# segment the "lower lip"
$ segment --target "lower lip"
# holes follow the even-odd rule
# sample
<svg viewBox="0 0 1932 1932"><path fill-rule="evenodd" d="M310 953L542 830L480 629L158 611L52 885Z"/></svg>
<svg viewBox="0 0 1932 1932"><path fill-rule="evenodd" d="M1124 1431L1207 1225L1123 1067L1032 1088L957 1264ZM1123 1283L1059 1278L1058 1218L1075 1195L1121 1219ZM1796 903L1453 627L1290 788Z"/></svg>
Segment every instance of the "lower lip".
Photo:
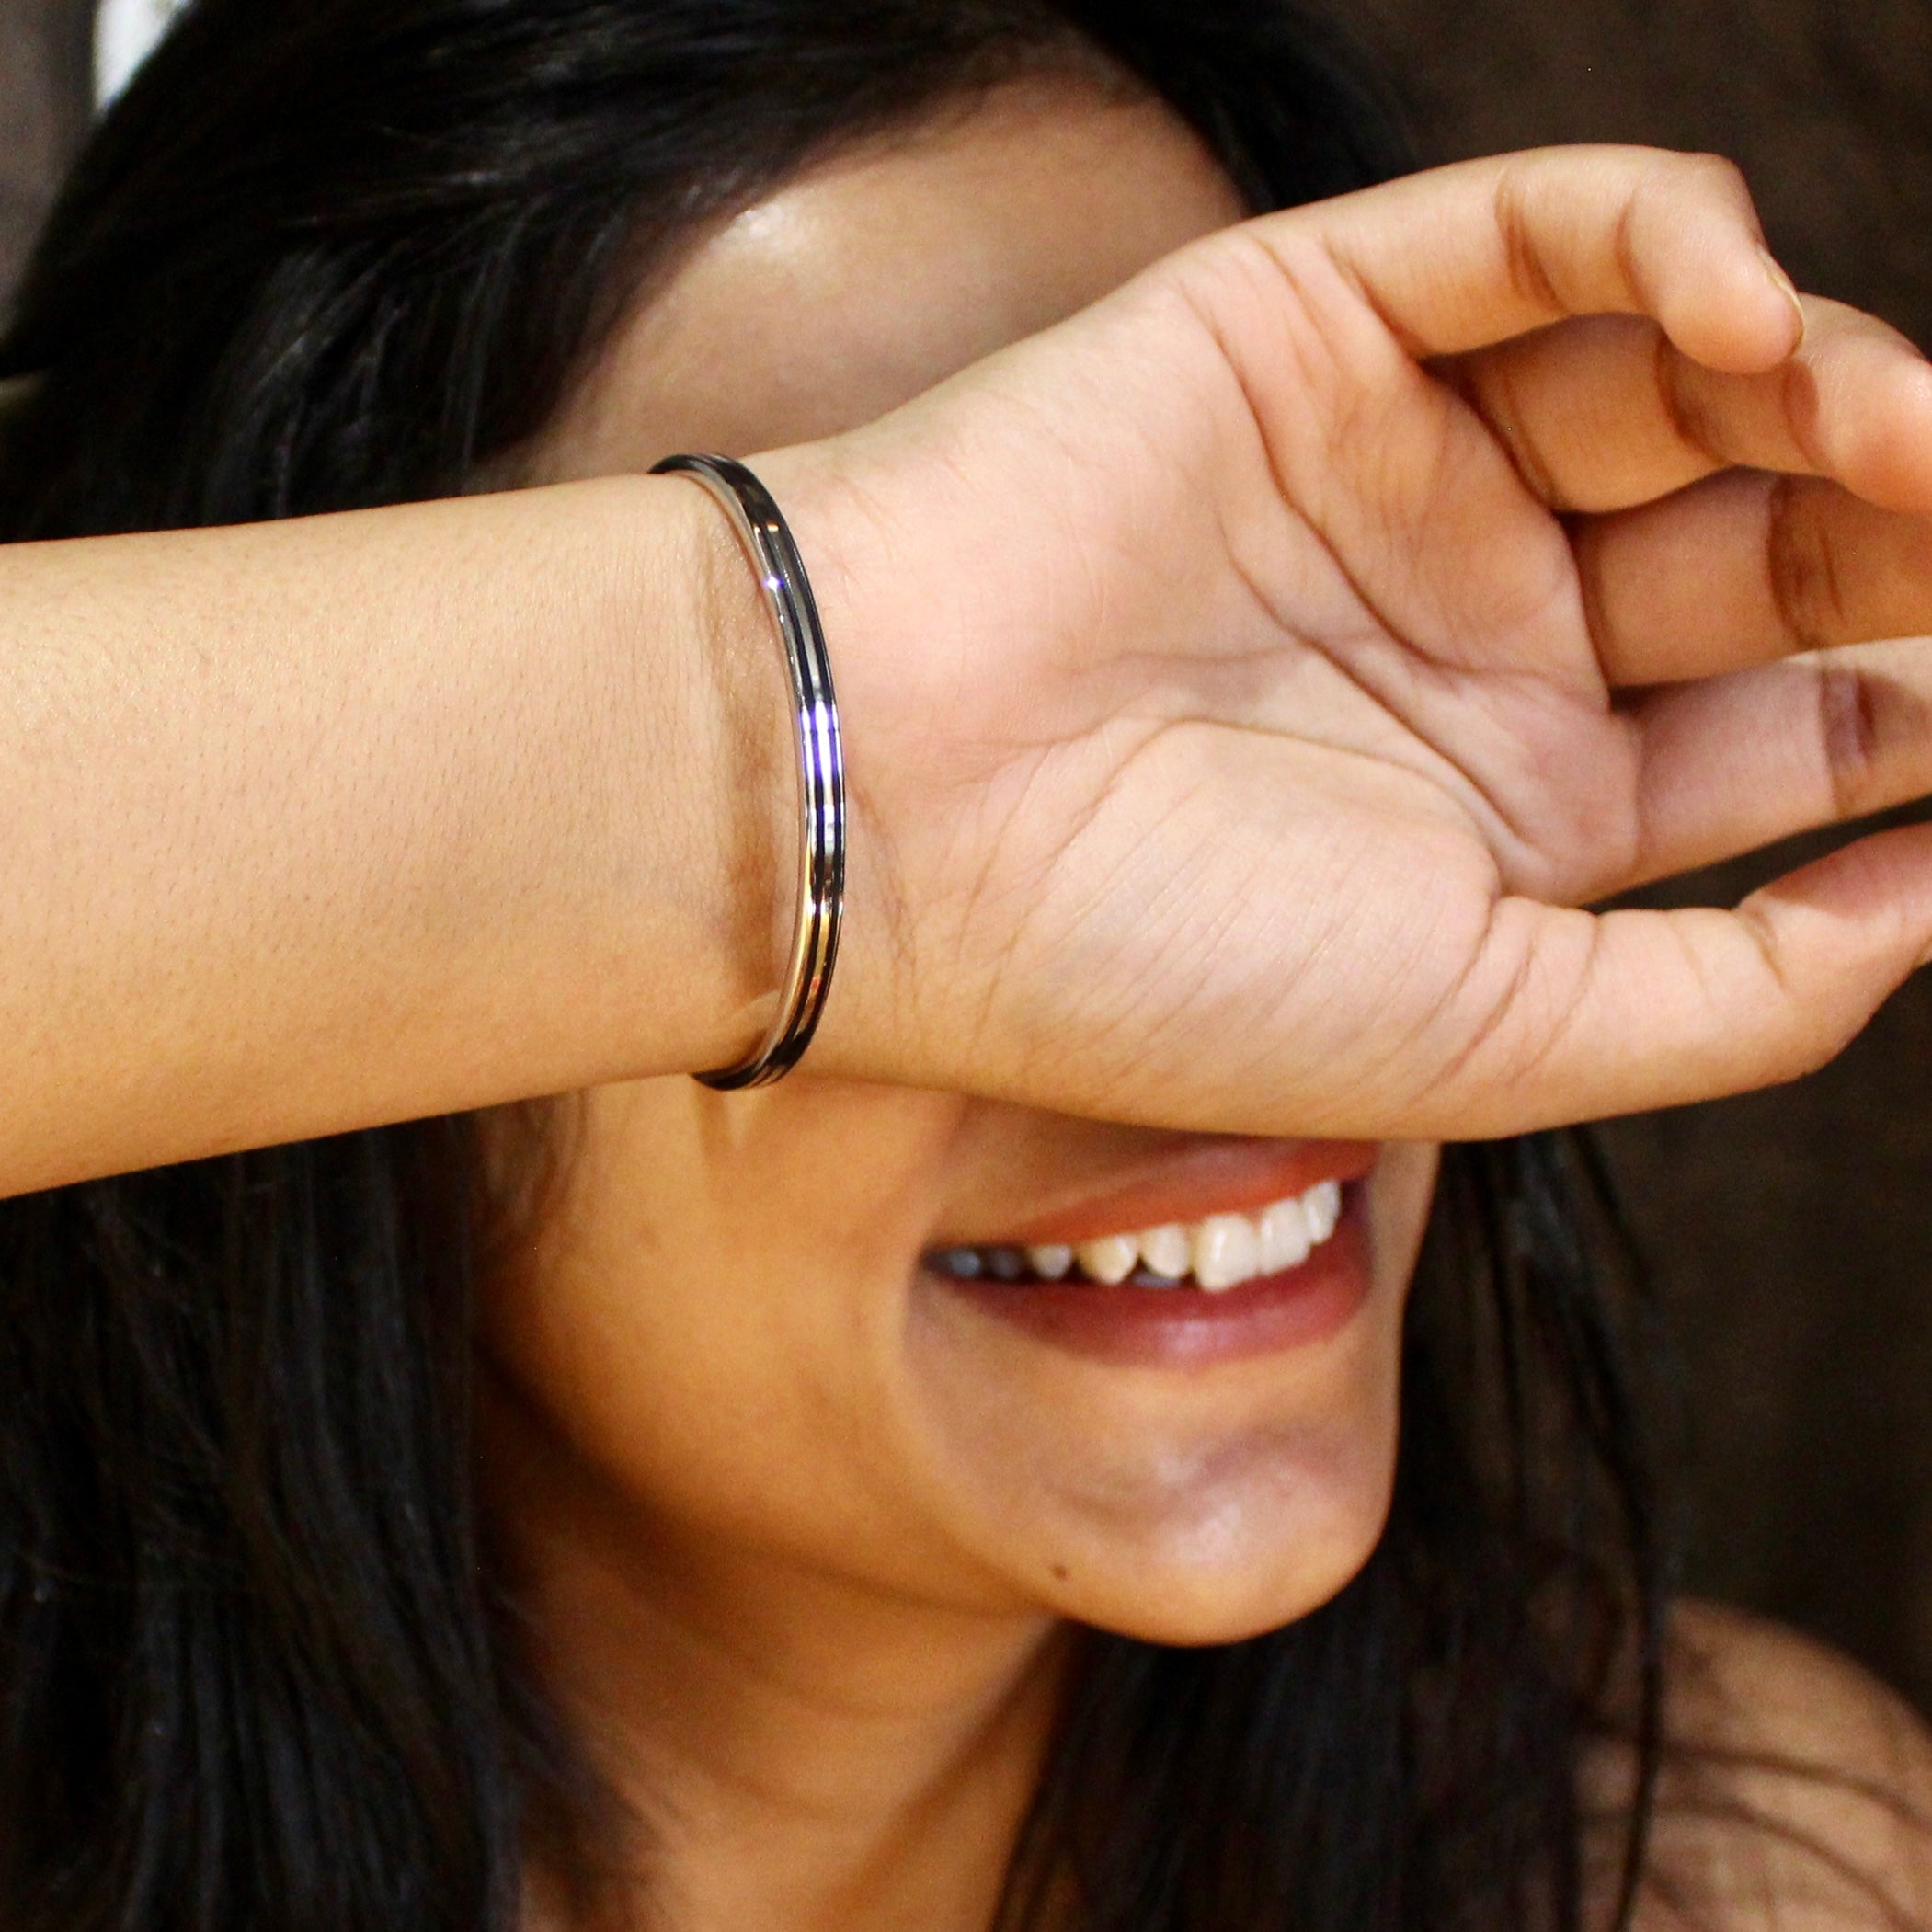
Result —
<svg viewBox="0 0 1932 1932"><path fill-rule="evenodd" d="M1177 1368L1205 1366L1316 1345L1333 1337L1353 1319L1368 1298L1371 1277L1359 1185L1345 1189L1343 1215L1333 1235L1300 1266L1214 1295L1194 1288L1163 1289L1076 1283L1009 1285L983 1278L968 1281L932 1274L927 1279L976 1307L1069 1353L1115 1364Z"/></svg>

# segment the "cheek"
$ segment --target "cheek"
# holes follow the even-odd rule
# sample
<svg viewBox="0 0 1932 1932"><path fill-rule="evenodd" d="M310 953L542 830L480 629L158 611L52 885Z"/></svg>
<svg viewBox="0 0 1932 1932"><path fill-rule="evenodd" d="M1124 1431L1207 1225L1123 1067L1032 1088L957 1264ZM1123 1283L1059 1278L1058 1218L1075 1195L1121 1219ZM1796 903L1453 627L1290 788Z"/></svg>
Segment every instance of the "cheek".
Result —
<svg viewBox="0 0 1932 1932"><path fill-rule="evenodd" d="M496 1384L514 1396L516 1417L497 1421L497 1466L514 1449L519 1494L498 1482L499 1502L523 1520L565 1507L565 1492L596 1503L570 1519L569 1536L605 1538L614 1559L631 1564L669 1538L704 1538L909 1579L931 1583L930 1512L906 1502L897 1480L909 1463L901 1433L905 1285L958 1108L946 1099L795 1081L764 1094L718 1096L686 1080L602 1089L587 1095L560 1155L566 1179L545 1206L532 1240L487 1299L479 1340Z"/></svg>
<svg viewBox="0 0 1932 1932"><path fill-rule="evenodd" d="M604 1544L604 1560L648 1566L704 1544L800 1559L854 1581L973 1608L1051 1613L1127 1633L1182 1644L1231 1640L1301 1617L1341 1589L1380 1535L1394 1468L1403 1301L1435 1172L1427 1149L1387 1153L1369 1197L1373 1291L1345 1329L1319 1346L1195 1374L1101 1366L968 1320L913 1276L962 1117L956 1101L801 1083L724 1102L691 1082L671 1080L592 1093L569 1149L569 1183L485 1311L483 1348L523 1421L497 1428L498 1500L511 1538Z"/></svg>

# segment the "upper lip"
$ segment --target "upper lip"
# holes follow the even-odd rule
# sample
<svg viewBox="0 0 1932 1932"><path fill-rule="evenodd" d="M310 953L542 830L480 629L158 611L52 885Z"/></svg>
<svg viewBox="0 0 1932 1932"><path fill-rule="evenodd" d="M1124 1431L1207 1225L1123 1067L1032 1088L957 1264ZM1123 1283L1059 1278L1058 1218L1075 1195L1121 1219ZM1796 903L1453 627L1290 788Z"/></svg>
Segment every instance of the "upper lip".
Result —
<svg viewBox="0 0 1932 1932"><path fill-rule="evenodd" d="M1301 1195L1322 1181L1352 1182L1368 1175L1381 1150L1373 1143L1216 1138L1161 1153L1134 1174L1056 1206L1003 1234L1001 1241L1018 1246L1069 1245L1170 1224L1199 1221L1218 1213L1247 1213Z"/></svg>

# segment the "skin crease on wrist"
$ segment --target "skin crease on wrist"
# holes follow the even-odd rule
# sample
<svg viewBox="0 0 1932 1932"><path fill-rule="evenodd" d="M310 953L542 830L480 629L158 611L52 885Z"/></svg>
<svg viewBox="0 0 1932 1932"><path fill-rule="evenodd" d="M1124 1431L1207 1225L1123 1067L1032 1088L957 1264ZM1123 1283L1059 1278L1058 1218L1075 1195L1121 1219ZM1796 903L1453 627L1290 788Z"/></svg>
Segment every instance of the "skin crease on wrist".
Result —
<svg viewBox="0 0 1932 1932"><path fill-rule="evenodd" d="M1363 1562L1378 1537L1392 1474L1401 1308L1433 1183L1434 1150L1219 1148L1190 1137L1079 1121L947 1095L816 1080L807 1069L766 1092L723 1096L680 1078L596 1089L554 1109L558 1179L485 1309L485 1450L493 1503L548 1673L606 1775L643 1821L653 1925L694 1928L983 1927L1040 1757L1069 1619L1177 1642L1222 1642L1289 1621L1326 1601ZM540 483L639 472L675 449L746 454L836 433L878 416L979 357L1080 309L1180 245L1242 216L1233 188L1168 109L1080 81L1031 79L823 163L707 237L644 298L528 463ZM1171 1204L1120 1230L1272 1199L1224 1176L1256 1160L1309 1167L1277 1195L1349 1170L1357 1287L1351 1304L1303 1340L1208 1360L1108 1359L996 1318L920 1264L936 1249L1003 1241L1123 1188L1168 1190Z"/></svg>

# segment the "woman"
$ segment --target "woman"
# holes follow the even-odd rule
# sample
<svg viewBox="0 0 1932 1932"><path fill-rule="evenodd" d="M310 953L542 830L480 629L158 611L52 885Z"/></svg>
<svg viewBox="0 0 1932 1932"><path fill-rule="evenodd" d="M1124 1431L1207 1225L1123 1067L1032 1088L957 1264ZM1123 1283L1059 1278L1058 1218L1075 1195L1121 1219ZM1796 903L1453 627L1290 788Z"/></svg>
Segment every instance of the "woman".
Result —
<svg viewBox="0 0 1932 1932"><path fill-rule="evenodd" d="M1759 659L1901 630L1932 604L1911 510L1932 511L1919 367L1874 326L1819 304L1795 314L1726 178L1631 155L1460 172L1213 243L1247 211L1361 187L1394 159L1368 108L1288 16L1246 7L658 6L207 2L109 121L52 223L9 340L5 520L18 537L275 519L514 485L557 486L386 520L126 548L176 685L223 687L225 640L198 573L241 557L292 641L249 663L247 701L304 736L231 789L303 848L210 971L242 1004L230 1058L197 986L95 999L93 1028L40 1023L73 1102L24 1054L14 1185L8 1211L0 1901L22 1926L1469 1926L1660 1923L1686 1898L1726 1925L1832 1922L1920 1909L1926 1744L1847 1673L1707 1618L1667 1639L1664 1553L1635 1381L1649 1338L1598 1272L1574 1155L1548 1139L1447 1156L1429 1252L1408 1295L1438 1166L1425 1143L1775 1076L1829 1048L1932 942L1922 838L1874 841L1732 916L1587 920L1576 900L1932 784L1919 650L1849 644L1835 672ZM852 949L805 1077L735 1096L674 1078L741 1053L768 969L781 836L769 638L731 541L688 484L596 485L697 446L757 452L814 565L856 749ZM709 783L653 787L700 904L608 916L636 770L688 749L539 610L492 611L527 544L612 605L670 578L612 566L636 520L685 544L714 617L680 713L676 628L640 619ZM130 730L121 764L74 763L76 821L121 798L130 846L45 898L178 932L182 915L117 879L151 873L152 771ZM292 619L306 580L353 651L405 568L422 601L423 648L371 648L381 704L312 673L334 638ZM88 1181L122 1164L571 1085L576 1098ZM557 650L495 734L478 680L533 633ZM41 747L112 701L79 650ZM531 827L518 871L483 869L472 819ZM401 862L356 842L415 810L438 834ZM257 825L195 819L228 878ZM1860 565L1823 600L1801 566L1858 541ZM1023 515L1002 496L1057 446L1066 462ZM366 763L315 693L354 722L396 739ZM638 977L639 934L691 969ZM280 1018L288 1092L260 1078Z"/></svg>

